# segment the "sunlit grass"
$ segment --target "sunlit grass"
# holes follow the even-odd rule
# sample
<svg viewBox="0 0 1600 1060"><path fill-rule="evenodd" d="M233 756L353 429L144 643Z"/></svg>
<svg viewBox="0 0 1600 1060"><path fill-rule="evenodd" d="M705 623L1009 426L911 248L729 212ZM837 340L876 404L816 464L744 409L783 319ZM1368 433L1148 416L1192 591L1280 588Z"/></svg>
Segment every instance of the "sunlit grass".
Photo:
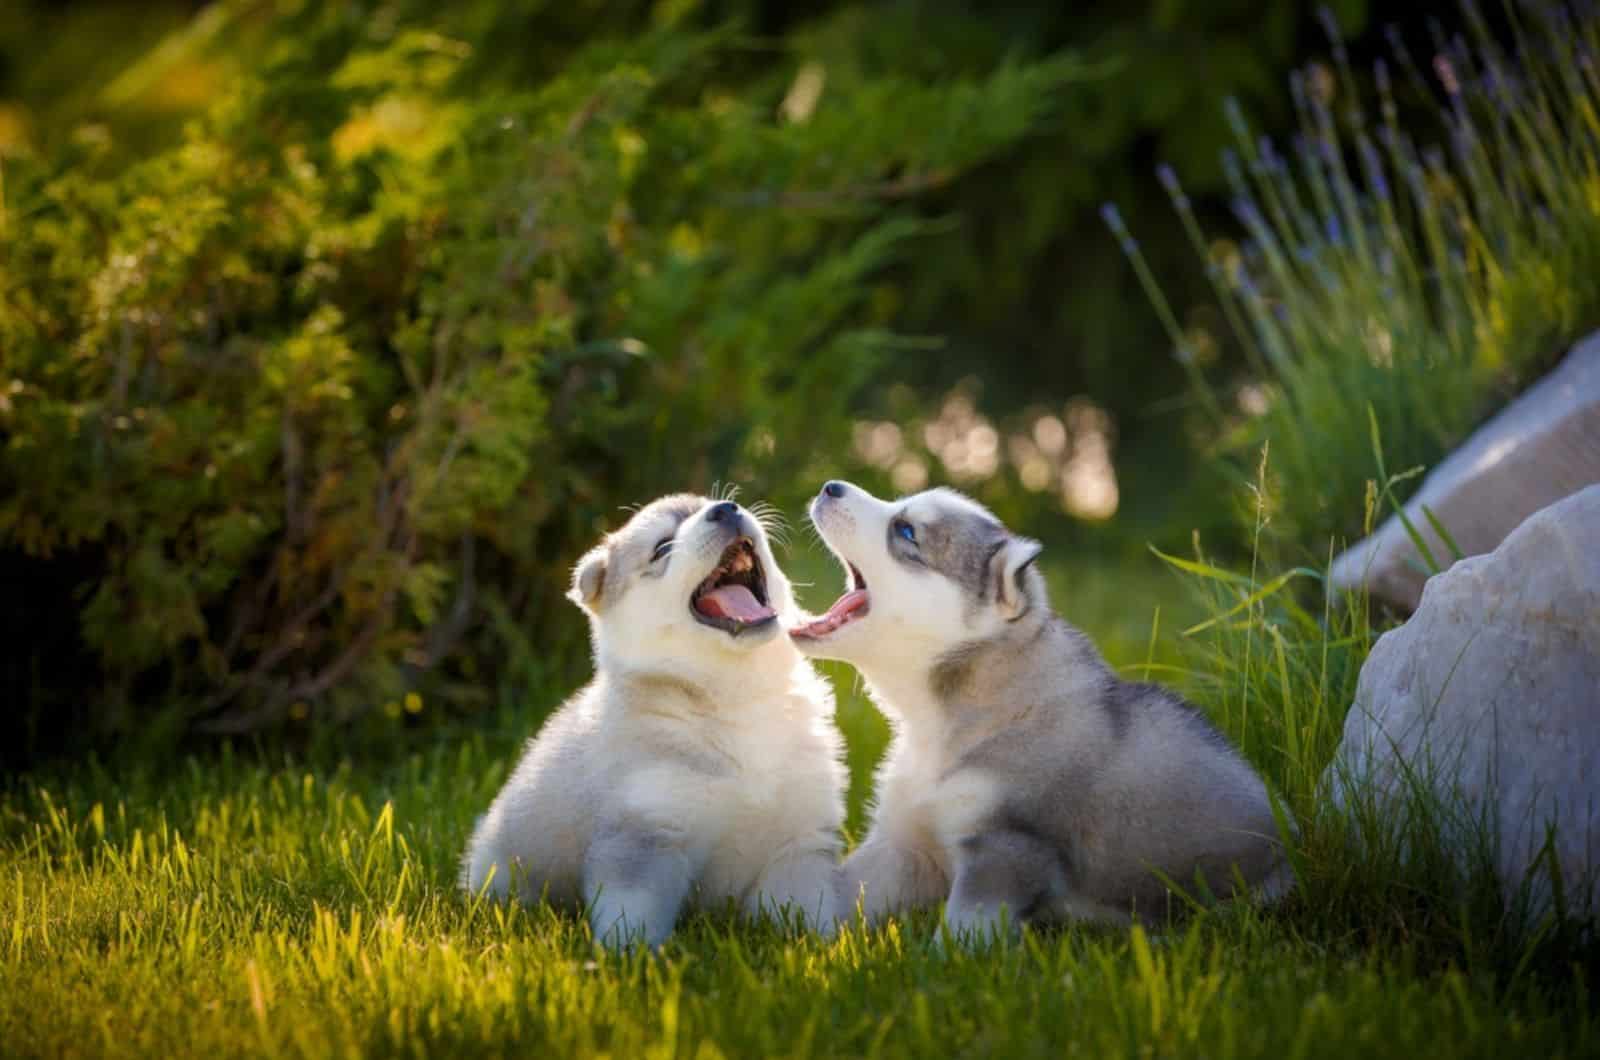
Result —
<svg viewBox="0 0 1600 1060"><path fill-rule="evenodd" d="M1302 887L1278 909L1222 908L1143 931L1063 927L970 953L946 944L932 915L822 941L705 913L688 920L658 956L597 953L581 919L544 908L502 907L461 897L454 888L457 855L535 721L515 708L492 727L435 736L423 749L367 755L360 767L328 747L296 755L231 752L163 767L80 765L13 779L0 794L0 1039L7 1055L177 1055L1056 1056L1581 1056L1600 1048L1591 985L1597 954L1579 928L1549 919L1531 931L1506 913L1503 897L1475 861L1460 870L1438 835L1384 831L1372 806L1334 810L1317 790L1372 632L1361 608L1304 608L1291 580L1221 569L1198 557L1183 560L1207 619L1157 633L1145 666L1185 687L1263 770L1300 825L1294 853ZM886 729L843 668L832 669L850 751L856 828ZM1065 568L1051 573L1059 592L1092 576ZM816 594L831 591L830 571L819 564Z"/></svg>
<svg viewBox="0 0 1600 1060"><path fill-rule="evenodd" d="M84 770L19 784L4 797L0 876L0 1035L8 1055L586 1055L1347 1055L1353 1048L1377 1055L1579 1055L1597 1043L1584 977L1505 981L1492 963L1455 959L1382 926L1373 942L1315 910L1314 895L1270 916L1243 909L1208 914L1170 932L1059 930L972 954L940 949L931 919L819 941L703 915L688 923L657 958L595 953L580 920L541 909L502 908L459 898L451 886L455 858L471 818L504 772L508 747L478 738L371 770L222 758L161 773Z"/></svg>

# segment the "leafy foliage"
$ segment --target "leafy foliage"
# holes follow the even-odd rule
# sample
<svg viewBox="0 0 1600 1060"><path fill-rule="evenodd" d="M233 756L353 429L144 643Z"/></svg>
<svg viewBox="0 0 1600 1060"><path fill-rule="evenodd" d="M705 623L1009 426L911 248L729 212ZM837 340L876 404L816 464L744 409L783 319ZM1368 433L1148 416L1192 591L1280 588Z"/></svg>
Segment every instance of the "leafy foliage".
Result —
<svg viewBox="0 0 1600 1060"><path fill-rule="evenodd" d="M1234 109L1237 153L1228 156L1237 217L1249 236L1242 251L1207 244L1173 170L1162 172L1184 225L1191 231L1248 362L1257 408L1253 417L1230 412L1236 392L1194 369L1194 387L1243 471L1264 440L1270 440L1277 474L1270 491L1275 518L1321 561L1329 539L1347 539L1359 531L1373 464L1373 430L1380 429L1390 465L1401 472L1436 460L1600 321L1600 97L1591 58L1600 43L1600 22L1559 5L1532 3L1506 27L1491 25L1471 0L1463 0L1464 36L1436 38L1431 54L1418 56L1398 33L1369 81L1356 75L1335 33L1333 66L1313 65L1290 82L1303 127L1290 154L1255 136ZM1173 342L1193 364L1199 343L1166 311ZM1140 254L1114 211L1109 216L1140 268ZM1166 301L1151 279L1149 288L1158 307Z"/></svg>
<svg viewBox="0 0 1600 1060"><path fill-rule="evenodd" d="M810 113L778 108L794 64L724 27L626 20L571 35L558 15L527 15L516 36L542 29L550 76L532 86L496 67L504 17L470 5L443 16L420 4L373 12L316 6L280 17L259 65L186 132L180 145L106 177L94 170L91 144L10 175L0 255L6 277L0 309L0 547L33 578L73 592L86 657L69 672L29 670L33 717L71 694L100 722L126 728L156 695L220 730L240 730L313 711L343 717L425 686L471 705L489 676L528 675L572 657L545 624L572 557L623 502L732 475L764 491L780 490L812 460L808 446L773 447L772 438L836 437L847 402L897 339L872 297L874 277L924 228L907 203L1025 136L1078 71L1070 58L1007 64L938 83L895 72L813 100Z"/></svg>

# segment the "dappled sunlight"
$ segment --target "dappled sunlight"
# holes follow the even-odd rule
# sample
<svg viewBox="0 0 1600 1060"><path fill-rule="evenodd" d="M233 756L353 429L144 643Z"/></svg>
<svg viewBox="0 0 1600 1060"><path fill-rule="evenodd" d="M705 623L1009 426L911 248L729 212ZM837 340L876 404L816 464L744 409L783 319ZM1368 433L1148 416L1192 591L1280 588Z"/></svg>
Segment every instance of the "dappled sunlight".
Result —
<svg viewBox="0 0 1600 1060"><path fill-rule="evenodd" d="M1103 521L1115 516L1121 495L1114 463L1115 419L1108 410L1085 396L1073 397L1056 411L1027 411L1012 417L1003 437L1001 425L979 410L969 388L957 388L940 401L935 416L904 426L888 420L858 420L852 427L853 454L866 465L888 473L896 489L903 493L921 490L930 480L930 466L940 469L954 484L979 491L1000 476L1010 474L1031 494L1053 494L1061 510L1085 521Z"/></svg>
<svg viewBox="0 0 1600 1060"><path fill-rule="evenodd" d="M1066 462L1060 474L1062 504L1070 513L1088 520L1105 520L1115 514L1118 505L1119 493L1111 457L1113 424L1109 413L1086 399L1074 398L1067 406L1066 422L1071 444Z"/></svg>
<svg viewBox="0 0 1600 1060"><path fill-rule="evenodd" d="M999 468L998 435L989 419L977 411L972 398L959 389L945 398L937 415L922 428L922 437L927 447L938 459L948 474L958 482L980 481L991 477Z"/></svg>
<svg viewBox="0 0 1600 1060"><path fill-rule="evenodd" d="M788 92L780 105L780 112L786 121L797 124L806 122L812 116L821 98L826 81L826 70L820 63L808 62L801 66Z"/></svg>

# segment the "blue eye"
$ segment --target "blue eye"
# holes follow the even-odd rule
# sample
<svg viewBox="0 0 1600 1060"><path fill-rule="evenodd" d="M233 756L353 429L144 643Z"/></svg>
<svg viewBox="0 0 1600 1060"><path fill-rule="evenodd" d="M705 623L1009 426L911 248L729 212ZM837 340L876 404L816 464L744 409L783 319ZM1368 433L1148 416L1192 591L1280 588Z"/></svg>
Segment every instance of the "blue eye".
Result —
<svg viewBox="0 0 1600 1060"><path fill-rule="evenodd" d="M915 530L910 523L902 519L897 519L892 528L895 535L910 543L916 543L916 538Z"/></svg>
<svg viewBox="0 0 1600 1060"><path fill-rule="evenodd" d="M673 543L673 538L668 538L659 542L655 547L651 556L651 562L658 561L664 557L671 551Z"/></svg>

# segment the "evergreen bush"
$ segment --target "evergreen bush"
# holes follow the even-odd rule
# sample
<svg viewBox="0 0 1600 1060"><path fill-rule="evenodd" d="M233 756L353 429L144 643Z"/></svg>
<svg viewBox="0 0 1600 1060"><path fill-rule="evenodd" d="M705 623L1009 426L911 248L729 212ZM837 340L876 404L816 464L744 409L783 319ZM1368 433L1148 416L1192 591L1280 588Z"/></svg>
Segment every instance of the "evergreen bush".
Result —
<svg viewBox="0 0 1600 1060"><path fill-rule="evenodd" d="M308 5L252 30L260 61L169 149L126 168L97 165L93 139L8 171L0 245L0 559L16 592L5 602L14 749L45 746L65 732L124 733L162 719L239 732L306 715L342 718L419 693L471 706L507 676L529 677L578 653L579 622L552 624L571 560L627 502L730 475L767 494L815 476L816 443L838 436L845 406L897 338L874 280L923 228L916 199L1027 136L1079 68L1065 57L938 79L888 71L830 90L776 45L710 22L612 11L581 27L559 11L506 15L495 5ZM542 41L539 53L508 64L503 39Z"/></svg>

